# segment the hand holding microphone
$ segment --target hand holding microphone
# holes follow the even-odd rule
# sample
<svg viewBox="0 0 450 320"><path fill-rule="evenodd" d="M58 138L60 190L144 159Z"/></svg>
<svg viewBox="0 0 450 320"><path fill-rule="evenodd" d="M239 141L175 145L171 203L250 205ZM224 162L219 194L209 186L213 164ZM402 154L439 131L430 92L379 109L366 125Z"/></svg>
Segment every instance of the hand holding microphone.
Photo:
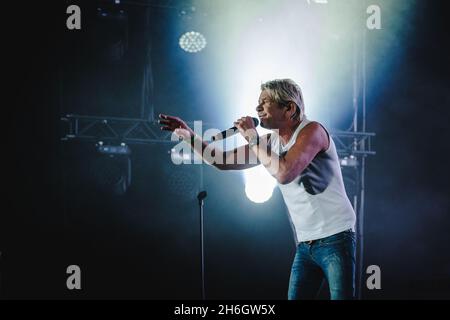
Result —
<svg viewBox="0 0 450 320"><path fill-rule="evenodd" d="M236 120L233 127L218 134L213 137L212 140L215 141L224 139L240 132L248 141L252 136L257 136L256 128L259 124L259 119L247 116Z"/></svg>

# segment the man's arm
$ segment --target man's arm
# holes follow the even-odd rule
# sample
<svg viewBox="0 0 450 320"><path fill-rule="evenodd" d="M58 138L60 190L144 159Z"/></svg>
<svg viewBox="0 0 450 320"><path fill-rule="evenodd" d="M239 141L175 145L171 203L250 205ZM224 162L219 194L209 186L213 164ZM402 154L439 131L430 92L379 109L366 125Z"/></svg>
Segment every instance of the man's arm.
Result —
<svg viewBox="0 0 450 320"><path fill-rule="evenodd" d="M251 150L257 154L258 159L266 168L273 177L281 184L287 184L293 181L310 163L318 153L328 148L329 142L328 135L321 125L316 122L307 125L299 134L294 145L285 155L281 157L275 153L268 152L268 149L263 145L258 144L251 147Z"/></svg>
<svg viewBox="0 0 450 320"><path fill-rule="evenodd" d="M242 170L251 168L257 166L261 164L259 160L250 148L248 143L244 145L229 151L223 152L222 150L222 155L223 159L222 164L215 164L215 168L216 167L221 170ZM269 133L259 139L266 141L271 138Z"/></svg>
<svg viewBox="0 0 450 320"><path fill-rule="evenodd" d="M202 140L199 136L194 134L194 140L191 135L190 144L192 149L200 156L201 156L206 163L215 167L220 170L242 170L251 168L261 164L259 160L251 150L248 144L224 152L218 146L214 147L208 142ZM260 138L263 141L270 139L270 133ZM178 129L176 129L176 133L179 134Z"/></svg>
<svg viewBox="0 0 450 320"><path fill-rule="evenodd" d="M253 154L254 162L250 157L250 150L248 144L229 151L223 152L220 148L212 146L211 144L203 140L200 136L196 135L192 129L182 120L176 117L161 114L159 122L163 125L161 129L173 132L184 140L189 143L194 152L200 156L206 163L215 167L220 170L242 170L254 167L260 164L258 159Z"/></svg>

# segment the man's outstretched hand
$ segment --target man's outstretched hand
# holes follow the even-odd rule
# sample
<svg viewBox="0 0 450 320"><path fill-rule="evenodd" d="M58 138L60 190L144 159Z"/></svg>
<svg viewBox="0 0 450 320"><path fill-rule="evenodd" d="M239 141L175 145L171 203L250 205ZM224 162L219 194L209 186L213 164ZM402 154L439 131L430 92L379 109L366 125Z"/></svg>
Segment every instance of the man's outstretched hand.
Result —
<svg viewBox="0 0 450 320"><path fill-rule="evenodd" d="M161 125L161 130L170 131L174 132L177 136L183 138L184 140L188 140L195 135L192 129L181 119L177 117L161 114L159 116L159 121L158 121Z"/></svg>

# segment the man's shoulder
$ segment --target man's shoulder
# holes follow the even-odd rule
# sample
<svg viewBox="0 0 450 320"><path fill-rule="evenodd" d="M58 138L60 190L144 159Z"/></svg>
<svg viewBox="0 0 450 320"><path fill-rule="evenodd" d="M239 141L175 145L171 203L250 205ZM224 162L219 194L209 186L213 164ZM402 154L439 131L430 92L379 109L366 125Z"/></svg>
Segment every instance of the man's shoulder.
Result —
<svg viewBox="0 0 450 320"><path fill-rule="evenodd" d="M308 121L300 131L300 133L307 134L313 134L322 132L326 132L323 125L317 121Z"/></svg>
<svg viewBox="0 0 450 320"><path fill-rule="evenodd" d="M327 150L329 146L329 140L330 138L328 132L325 128L320 122L316 121L309 121L302 129L297 137L297 141L305 140L303 139L307 138L309 142L322 145L322 151Z"/></svg>

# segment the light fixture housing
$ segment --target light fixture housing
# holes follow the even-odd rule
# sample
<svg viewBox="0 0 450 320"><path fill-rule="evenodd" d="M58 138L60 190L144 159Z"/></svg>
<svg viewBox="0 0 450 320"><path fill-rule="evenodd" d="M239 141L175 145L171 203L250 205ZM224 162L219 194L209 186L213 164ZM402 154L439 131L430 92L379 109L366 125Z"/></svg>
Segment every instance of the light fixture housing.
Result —
<svg viewBox="0 0 450 320"><path fill-rule="evenodd" d="M180 37L179 42L180 47L185 51L189 53L197 53L201 51L206 47L207 43L206 38L200 33L195 31L191 31L185 33Z"/></svg>

